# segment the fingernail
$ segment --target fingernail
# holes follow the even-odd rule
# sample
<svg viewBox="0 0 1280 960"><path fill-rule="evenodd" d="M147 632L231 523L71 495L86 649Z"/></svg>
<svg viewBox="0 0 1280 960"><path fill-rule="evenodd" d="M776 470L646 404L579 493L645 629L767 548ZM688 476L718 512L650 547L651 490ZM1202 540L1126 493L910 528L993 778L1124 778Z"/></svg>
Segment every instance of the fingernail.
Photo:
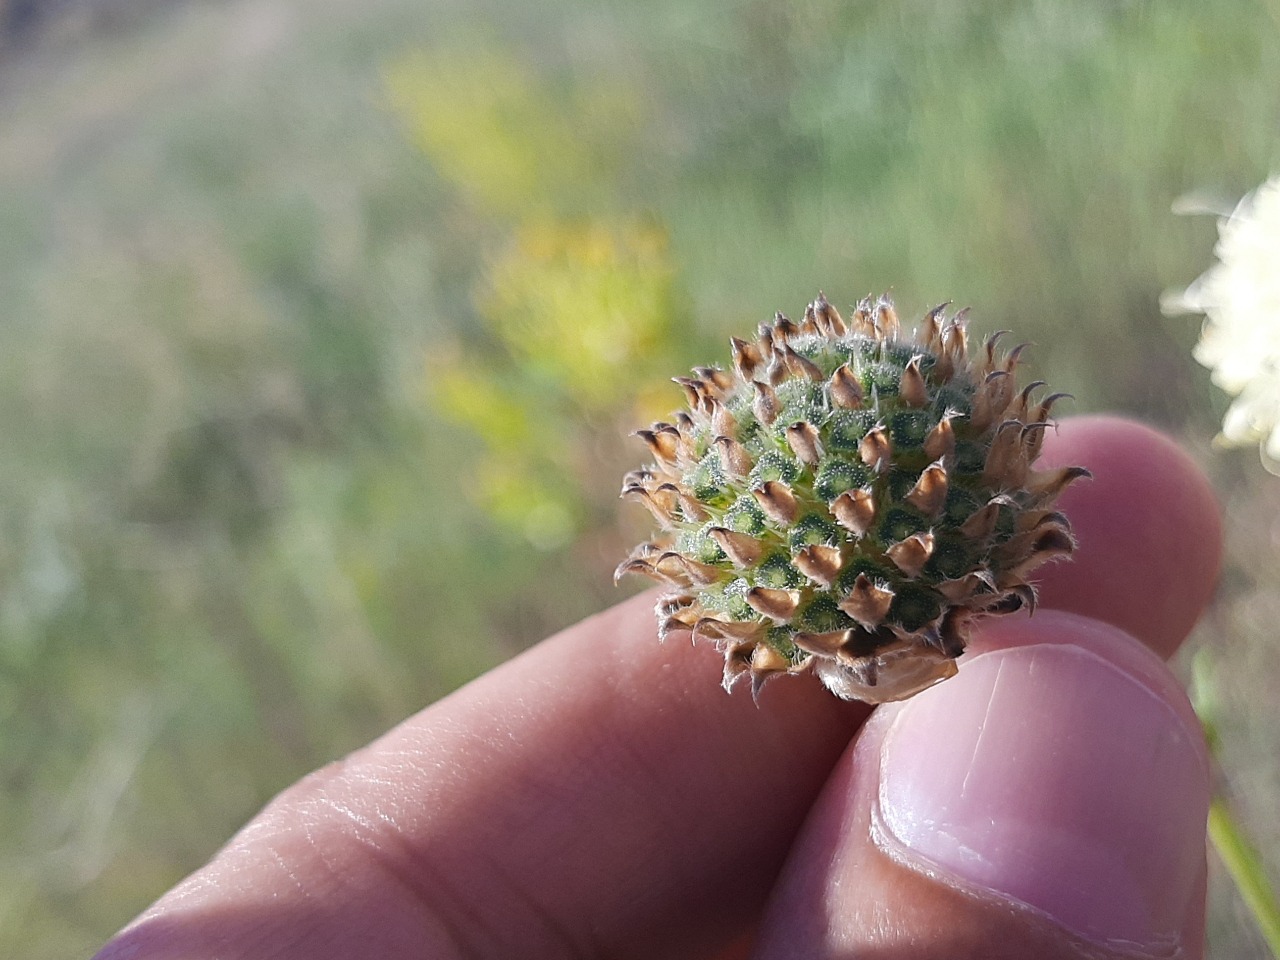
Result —
<svg viewBox="0 0 1280 960"><path fill-rule="evenodd" d="M882 744L878 820L906 862L918 861L965 886L1015 900L1045 913L1079 935L1099 943L1121 941L1151 947L1177 943L1203 862L1209 786L1202 734L1187 713L1171 706L1170 693L1094 652L1066 644L1043 644L991 651L964 663L958 676L899 706Z"/></svg>

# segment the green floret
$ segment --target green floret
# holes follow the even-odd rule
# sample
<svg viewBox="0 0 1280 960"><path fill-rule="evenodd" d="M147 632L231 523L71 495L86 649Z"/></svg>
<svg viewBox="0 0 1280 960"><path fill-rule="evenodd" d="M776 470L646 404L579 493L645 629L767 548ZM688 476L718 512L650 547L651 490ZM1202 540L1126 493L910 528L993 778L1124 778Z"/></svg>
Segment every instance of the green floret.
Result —
<svg viewBox="0 0 1280 960"><path fill-rule="evenodd" d="M741 496L726 512L723 519L723 525L732 530L758 537L764 534L767 529L766 517L753 497L747 496Z"/></svg>
<svg viewBox="0 0 1280 960"><path fill-rule="evenodd" d="M788 589L800 587L806 582L805 577L793 565L789 556L782 552L775 552L764 559L754 570L756 585L774 589Z"/></svg>
<svg viewBox="0 0 1280 960"><path fill-rule="evenodd" d="M831 456L826 458L820 463L814 482L814 490L818 497L826 501L831 501L845 491L865 485L871 480L872 476L870 469L860 461Z"/></svg>
<svg viewBox="0 0 1280 960"><path fill-rule="evenodd" d="M747 478L750 488L757 488L770 481L779 481L790 484L800 476L801 466L794 458L775 450L762 454Z"/></svg>
<svg viewBox="0 0 1280 960"><path fill-rule="evenodd" d="M789 545L793 553L798 551L809 545L837 545L842 538L837 525L829 519L819 514L808 514L799 520L789 534Z"/></svg>
<svg viewBox="0 0 1280 960"><path fill-rule="evenodd" d="M876 412L869 410L841 410L833 413L827 421L824 436L827 445L832 452L857 454L861 440L878 424Z"/></svg>

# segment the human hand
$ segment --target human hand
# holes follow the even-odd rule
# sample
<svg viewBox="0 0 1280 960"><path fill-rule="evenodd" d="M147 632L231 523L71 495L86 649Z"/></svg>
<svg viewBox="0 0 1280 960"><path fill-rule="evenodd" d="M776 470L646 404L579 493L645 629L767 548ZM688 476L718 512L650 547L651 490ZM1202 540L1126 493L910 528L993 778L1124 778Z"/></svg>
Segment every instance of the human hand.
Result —
<svg viewBox="0 0 1280 960"><path fill-rule="evenodd" d="M1115 419L1077 418L1046 442L1044 461L1088 465L1096 480L1070 488L1060 500L1081 542L1074 562L1042 569L1040 611L980 626L957 676L906 702L876 708L836 701L808 677L775 680L763 690L758 708L742 691L727 697L719 686L721 659L711 648L655 639L651 596L638 597L557 635L409 719L372 744L286 789L206 866L165 896L102 950L95 960L525 957L993 958L1104 958L1202 955L1208 765L1196 718L1160 657L1172 656L1209 600L1220 557L1220 523L1208 485L1183 453L1148 429Z"/></svg>

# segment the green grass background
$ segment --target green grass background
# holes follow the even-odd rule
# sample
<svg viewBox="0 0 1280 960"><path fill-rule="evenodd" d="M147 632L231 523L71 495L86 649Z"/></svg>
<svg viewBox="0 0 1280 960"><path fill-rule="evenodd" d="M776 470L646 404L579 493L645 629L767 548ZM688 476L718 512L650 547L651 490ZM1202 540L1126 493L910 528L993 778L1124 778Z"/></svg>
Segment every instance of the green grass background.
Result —
<svg viewBox="0 0 1280 960"><path fill-rule="evenodd" d="M1212 656L1225 782L1273 875L1280 870L1280 765L1277 761L1280 481L1263 474L1252 451L1218 454L1208 446L1225 405L1189 355L1199 322L1161 316L1158 299L1209 266L1215 222L1172 215L1174 200L1192 191L1225 206L1280 167L1280 3L1248 1L897 2L377 0L233 0L161 6L4 52L0 72L0 900L0 955L38 960L82 956L203 859L277 790L551 631L617 599L610 571L643 519L615 507L618 477L641 456L621 436L680 398L664 377L725 354L726 338L824 291L839 305L891 288L905 315L947 300L973 305L976 331L1010 328L1035 343L1035 373L1077 396L1076 411L1120 410L1167 428L1203 461L1223 496L1231 546L1218 604L1194 642ZM1214 958L1260 957L1261 944L1215 864L1209 935Z"/></svg>

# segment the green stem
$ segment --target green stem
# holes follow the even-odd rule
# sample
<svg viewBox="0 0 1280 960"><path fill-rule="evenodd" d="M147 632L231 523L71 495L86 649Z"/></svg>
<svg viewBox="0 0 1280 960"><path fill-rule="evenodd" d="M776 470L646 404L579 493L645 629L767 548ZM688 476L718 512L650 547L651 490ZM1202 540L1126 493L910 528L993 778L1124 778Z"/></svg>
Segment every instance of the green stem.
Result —
<svg viewBox="0 0 1280 960"><path fill-rule="evenodd" d="M1208 820L1208 832L1210 840L1241 896L1273 958L1280 960L1280 904L1266 874L1261 858L1231 810L1220 788L1211 803ZM1208 649L1200 649L1192 659L1189 693L1204 730L1207 745L1215 762L1220 761L1221 749L1218 721L1221 714L1214 658Z"/></svg>
<svg viewBox="0 0 1280 960"><path fill-rule="evenodd" d="M1264 870L1261 859L1221 796L1214 798L1210 808L1208 823L1209 836L1219 856L1244 900L1273 956L1280 960L1280 905Z"/></svg>

